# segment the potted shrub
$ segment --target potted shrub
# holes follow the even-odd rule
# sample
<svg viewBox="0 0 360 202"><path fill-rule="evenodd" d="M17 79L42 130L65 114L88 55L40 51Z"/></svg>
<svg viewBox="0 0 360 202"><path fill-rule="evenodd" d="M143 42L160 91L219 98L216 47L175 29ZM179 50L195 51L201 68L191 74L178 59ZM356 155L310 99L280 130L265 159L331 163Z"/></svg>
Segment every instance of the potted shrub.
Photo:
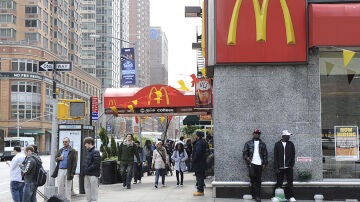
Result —
<svg viewBox="0 0 360 202"><path fill-rule="evenodd" d="M112 184L116 183L117 175L117 152L116 145L114 137L111 138L111 147L109 147L109 139L105 128L101 128L101 130L99 134L101 141L100 151L102 155L101 168L101 182L104 184Z"/></svg>

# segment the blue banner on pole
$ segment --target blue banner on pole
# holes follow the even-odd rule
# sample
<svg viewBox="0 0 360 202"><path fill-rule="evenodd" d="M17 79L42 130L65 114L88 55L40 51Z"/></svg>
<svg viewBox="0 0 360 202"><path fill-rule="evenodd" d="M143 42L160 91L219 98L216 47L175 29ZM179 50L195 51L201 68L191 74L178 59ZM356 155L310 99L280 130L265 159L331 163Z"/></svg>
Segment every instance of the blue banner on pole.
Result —
<svg viewBox="0 0 360 202"><path fill-rule="evenodd" d="M122 48L121 51L121 73L122 77L121 81L121 85L135 85L136 81L135 80L135 61L134 48Z"/></svg>

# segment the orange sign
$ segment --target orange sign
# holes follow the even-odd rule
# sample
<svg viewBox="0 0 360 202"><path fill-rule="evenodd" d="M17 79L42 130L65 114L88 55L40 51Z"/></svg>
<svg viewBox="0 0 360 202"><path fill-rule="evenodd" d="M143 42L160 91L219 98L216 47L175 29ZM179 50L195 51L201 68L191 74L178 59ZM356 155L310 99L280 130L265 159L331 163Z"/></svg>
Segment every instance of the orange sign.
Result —
<svg viewBox="0 0 360 202"><path fill-rule="evenodd" d="M259 0L251 0L247 1L237 0L228 0L224 1L216 1L216 64L227 63L265 63L294 62L307 62L306 7L306 0L262 0L262 4L260 8Z"/></svg>

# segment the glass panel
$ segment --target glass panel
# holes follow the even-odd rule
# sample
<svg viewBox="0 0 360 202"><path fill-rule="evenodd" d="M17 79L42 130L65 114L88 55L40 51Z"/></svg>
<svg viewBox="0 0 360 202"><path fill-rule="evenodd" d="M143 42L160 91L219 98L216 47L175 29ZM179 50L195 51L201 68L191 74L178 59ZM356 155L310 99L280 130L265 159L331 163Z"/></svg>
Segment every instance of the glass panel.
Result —
<svg viewBox="0 0 360 202"><path fill-rule="evenodd" d="M321 114L322 136L323 166L323 178L359 178L360 174L360 162L358 160L353 160L341 161L340 158L355 156L359 152L358 143L355 143L355 148L352 146L345 149L347 151L353 150L351 153L341 153L344 149L345 148L336 147L336 140L334 130L334 126L352 126L359 127L360 123L360 112L357 110L360 106L360 77L354 72L360 72L360 66L358 65L360 62L360 57L356 55L354 57L345 69L343 65L343 57L342 52L321 52L319 62L320 74L321 98ZM356 130L353 136L355 141L359 142L358 136L356 140Z"/></svg>

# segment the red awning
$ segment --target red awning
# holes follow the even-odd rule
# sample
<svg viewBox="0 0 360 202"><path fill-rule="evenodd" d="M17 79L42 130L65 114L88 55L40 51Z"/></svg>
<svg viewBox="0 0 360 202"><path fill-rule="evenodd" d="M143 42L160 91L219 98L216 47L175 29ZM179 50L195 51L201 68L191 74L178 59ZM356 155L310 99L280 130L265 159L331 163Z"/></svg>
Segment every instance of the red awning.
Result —
<svg viewBox="0 0 360 202"><path fill-rule="evenodd" d="M360 3L345 3L341 4L309 4L309 46L360 46Z"/></svg>
<svg viewBox="0 0 360 202"><path fill-rule="evenodd" d="M109 88L105 90L104 95L104 108L106 114L112 114L113 112L112 107L116 107L118 114L133 115L140 116L138 115L161 114L171 114L175 115L179 114L205 114L208 112L206 110L202 110L194 109L195 105L195 92L183 91L178 90L170 86L164 85L153 85L142 88Z"/></svg>

